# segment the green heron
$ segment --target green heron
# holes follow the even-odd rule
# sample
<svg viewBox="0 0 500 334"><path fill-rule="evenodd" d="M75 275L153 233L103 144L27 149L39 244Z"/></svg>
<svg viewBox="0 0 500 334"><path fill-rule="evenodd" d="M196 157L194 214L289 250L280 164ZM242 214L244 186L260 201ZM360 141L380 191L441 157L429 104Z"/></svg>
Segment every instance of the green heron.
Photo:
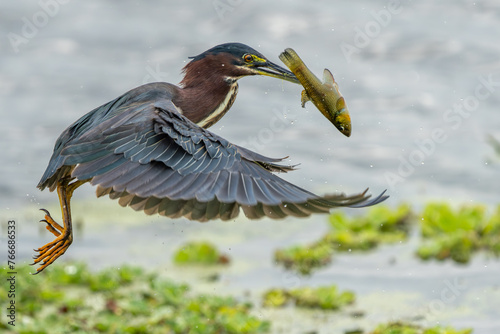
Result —
<svg viewBox="0 0 500 334"><path fill-rule="evenodd" d="M251 75L265 75L299 83L293 73L273 63L256 50L239 43L229 43L216 46L194 57L183 69L184 77L179 86L162 82L151 83L140 86L89 112L66 129L56 141L53 154L38 186L41 191L47 188L58 193L62 213L63 227L56 222L44 208L46 228L57 238L38 249L33 264L41 264L36 273L43 271L66 251L73 241L70 200L75 189L87 182L97 186L97 197L108 195L113 199L118 199L120 205L143 211L148 215L159 214L173 218L182 217L202 222L214 219L229 220L235 218L241 209L248 218L257 219L265 216L276 219L288 216L305 217L315 213L326 213L336 207L362 207L376 204L388 198L383 193L372 200L365 192L351 196L339 194L320 197L278 177L273 172L290 172L294 167L278 164L282 159L273 159L234 144L207 130L229 110L235 99L238 89L237 79Z"/></svg>

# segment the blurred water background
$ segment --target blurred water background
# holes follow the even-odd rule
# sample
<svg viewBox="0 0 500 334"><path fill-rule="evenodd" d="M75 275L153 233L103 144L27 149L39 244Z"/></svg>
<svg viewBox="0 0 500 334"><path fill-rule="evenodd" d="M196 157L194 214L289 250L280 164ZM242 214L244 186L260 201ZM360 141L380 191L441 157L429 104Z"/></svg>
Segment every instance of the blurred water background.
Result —
<svg viewBox="0 0 500 334"><path fill-rule="evenodd" d="M58 217L57 194L35 188L47 164L57 136L81 115L136 86L155 81L179 82L187 59L221 43L237 41L253 46L277 64L280 51L292 46L318 76L325 66L332 71L349 106L353 125L352 137L346 139L309 103L305 109L300 108L300 86L265 77L240 79L240 92L230 112L210 129L231 141L272 157L290 156L290 164L300 163L300 169L282 177L316 193L341 192L354 193L369 187L374 195L388 188L389 206L409 201L417 210L429 200L443 200L458 204L479 202L494 206L499 203L500 159L488 143L488 135L500 140L500 118L497 111L500 98L500 4L496 1L447 0L443 1L277 1L213 0L188 2L158 1L82 2L80 1L5 1L0 4L0 155L0 218L18 221L19 261L29 261L33 249L50 240L50 234L40 231L41 207L51 208ZM299 333L316 327L321 332L351 328L357 324L369 326L381 321L422 316L427 322L476 327L476 333L498 333L500 329L500 263L480 255L468 266L418 262L413 256L412 243L383 249L369 255L350 254L336 257L333 265L309 278L296 277L273 266L271 258L274 248L313 240L326 230L325 218L248 221L244 217L229 223L213 222L206 224L144 216L107 199L95 199L94 189L87 185L75 192L73 218L82 220L84 228L64 258L91 261L97 267L126 263L165 268L166 275L188 279L194 275L177 272L170 264L171 250L187 239L208 239L219 244L235 261L235 265L223 273L221 282L208 288L218 293L247 290L259 291L274 286L313 285L334 283L359 293L359 308L370 311L359 321L336 315L297 318L294 312L270 315L284 318L282 331ZM435 312L429 310L449 283L457 280L463 285L456 297Z"/></svg>

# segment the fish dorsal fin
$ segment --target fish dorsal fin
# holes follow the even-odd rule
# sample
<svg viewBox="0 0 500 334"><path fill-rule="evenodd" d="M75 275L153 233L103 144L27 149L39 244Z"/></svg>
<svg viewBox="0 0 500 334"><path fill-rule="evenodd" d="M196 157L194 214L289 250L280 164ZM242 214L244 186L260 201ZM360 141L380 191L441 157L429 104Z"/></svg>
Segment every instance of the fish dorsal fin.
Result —
<svg viewBox="0 0 500 334"><path fill-rule="evenodd" d="M323 77L323 83L328 84L333 86L335 81L333 76L331 72L329 70L325 68L324 70Z"/></svg>

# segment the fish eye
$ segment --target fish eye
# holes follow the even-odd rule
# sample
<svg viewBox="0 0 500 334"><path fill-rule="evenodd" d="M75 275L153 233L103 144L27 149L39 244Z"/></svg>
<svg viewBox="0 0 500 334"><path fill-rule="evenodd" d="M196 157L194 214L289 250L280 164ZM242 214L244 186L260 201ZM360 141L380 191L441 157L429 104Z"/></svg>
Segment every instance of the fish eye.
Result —
<svg viewBox="0 0 500 334"><path fill-rule="evenodd" d="M248 63L253 61L253 59L252 55L248 54L245 54L243 57L244 60L246 60L244 61Z"/></svg>

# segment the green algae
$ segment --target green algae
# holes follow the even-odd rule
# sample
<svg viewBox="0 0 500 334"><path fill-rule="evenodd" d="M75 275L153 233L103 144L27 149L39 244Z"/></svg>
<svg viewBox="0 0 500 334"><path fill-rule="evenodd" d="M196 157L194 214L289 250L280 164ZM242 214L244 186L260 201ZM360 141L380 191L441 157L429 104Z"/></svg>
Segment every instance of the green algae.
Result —
<svg viewBox="0 0 500 334"><path fill-rule="evenodd" d="M404 204L394 209L384 206L376 206L372 208L363 216L350 217L340 211L333 212L329 217L330 230L318 240L305 245L294 245L290 247L276 250L274 256L276 263L304 275L309 275L316 269L329 264L334 254L339 252L366 251L372 250L381 244L391 244L407 241L411 228L420 228L421 242L415 254L423 260L435 259L440 260L450 259L458 263L464 264L469 262L474 252L481 251L500 257L500 204L492 214L485 205L464 205L457 209L453 209L449 204L436 202L427 204L419 215L418 225L414 224L409 206Z"/></svg>
<svg viewBox="0 0 500 334"><path fill-rule="evenodd" d="M64 265L53 265L50 269L36 276L29 275L30 267L24 266L18 268L16 276L16 326L12 327L4 322L0 323L2 333L18 333L22 334L35 333L213 333L259 333L268 332L270 323L249 314L252 306L248 303L237 302L234 298L212 295L194 295L189 292L189 286L163 279L154 273L145 273L142 269L134 267L111 268L95 273L90 272L84 264ZM0 291L0 304L4 305L7 294L1 286Z"/></svg>
<svg viewBox="0 0 500 334"><path fill-rule="evenodd" d="M409 228L408 220L410 213L410 209L408 205L402 205L393 210L386 206L375 206L368 211L367 215L351 218L347 217L343 212L336 212L330 215L329 220L332 230L324 236L324 240L337 250L341 251L360 250L370 250L382 243L394 243L407 240Z"/></svg>
<svg viewBox="0 0 500 334"><path fill-rule="evenodd" d="M339 291L335 285L312 288L310 287L303 287L289 290L283 289L270 289L263 294L263 305L267 307L282 307L291 304L301 307L326 310L338 310L347 305L354 303L355 299L355 294L351 291Z"/></svg>
<svg viewBox="0 0 500 334"><path fill-rule="evenodd" d="M313 269L322 267L330 263L333 252L333 248L329 244L320 242L319 243L315 243L305 246L298 245L287 248L276 250L274 257L276 262L282 264L285 268L294 270L304 275L309 275Z"/></svg>
<svg viewBox="0 0 500 334"><path fill-rule="evenodd" d="M202 241L196 242L189 242L183 245L174 253L173 258L174 263L179 264L211 265L220 264L226 264L229 262L229 258L225 255L219 253L219 252L215 246L208 242Z"/></svg>
<svg viewBox="0 0 500 334"><path fill-rule="evenodd" d="M445 327L437 326L428 328L424 328L419 326L404 323L400 322L391 322L391 323L379 325L374 331L368 334L468 334L472 333L472 329L457 330L451 327Z"/></svg>
<svg viewBox="0 0 500 334"><path fill-rule="evenodd" d="M404 203L395 209L384 206L376 206L370 209L367 215L363 216L349 217L342 212L338 211L329 216L329 223L331 230L318 240L307 245L297 245L275 251L275 261L287 268L298 272L304 275L310 274L314 269L322 267L330 263L334 252L363 251L368 251L383 243L394 243L404 241L408 238L409 228L410 207Z"/></svg>
<svg viewBox="0 0 500 334"><path fill-rule="evenodd" d="M416 253L421 259L426 260L432 259L443 260L450 259L458 263L464 264L469 262L474 252L481 250L489 252L497 256L500 256L500 205L493 214L488 214L487 206L479 205L469 205L454 209L448 204L444 203L429 203L424 209L421 216L420 225L421 233L423 241Z"/></svg>

